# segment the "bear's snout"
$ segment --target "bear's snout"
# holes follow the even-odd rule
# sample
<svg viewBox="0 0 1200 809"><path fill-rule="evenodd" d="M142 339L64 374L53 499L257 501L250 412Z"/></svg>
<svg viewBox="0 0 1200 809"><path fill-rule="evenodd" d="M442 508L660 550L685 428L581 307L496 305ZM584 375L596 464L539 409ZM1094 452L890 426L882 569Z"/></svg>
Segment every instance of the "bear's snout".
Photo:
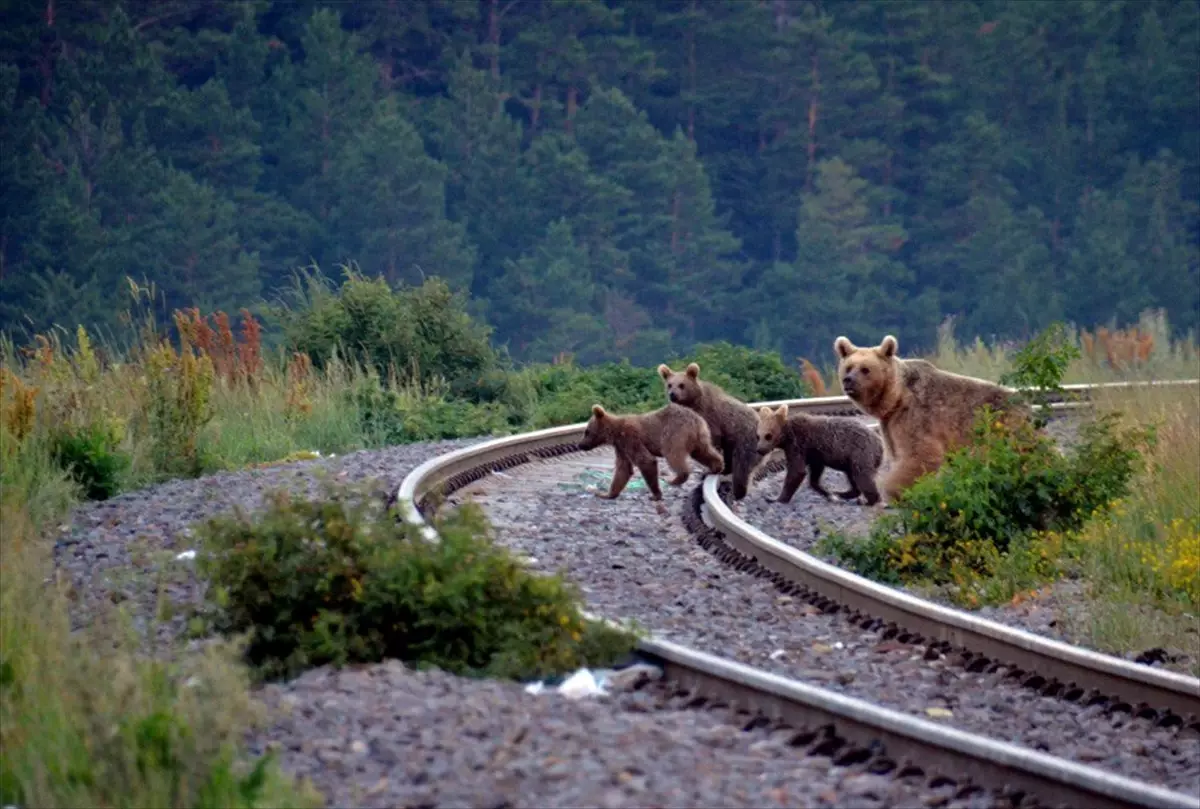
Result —
<svg viewBox="0 0 1200 809"><path fill-rule="evenodd" d="M842 379L842 383L843 391L849 396L854 396L857 388L855 378L851 375L847 374Z"/></svg>
<svg viewBox="0 0 1200 809"><path fill-rule="evenodd" d="M675 391L671 391L668 393L668 397L671 402L677 402L678 395Z"/></svg>

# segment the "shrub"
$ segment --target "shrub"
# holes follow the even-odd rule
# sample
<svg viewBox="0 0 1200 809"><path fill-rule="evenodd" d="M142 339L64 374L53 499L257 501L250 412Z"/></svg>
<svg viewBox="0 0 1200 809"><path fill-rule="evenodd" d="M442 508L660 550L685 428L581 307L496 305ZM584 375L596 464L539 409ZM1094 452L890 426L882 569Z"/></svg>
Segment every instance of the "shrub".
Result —
<svg viewBox="0 0 1200 809"><path fill-rule="evenodd" d="M757 350L720 341L696 346L687 356L668 363L673 369L696 361L701 367L701 378L720 385L730 394L747 401L763 401L799 398L813 395L809 385L798 370L787 366L778 353Z"/></svg>
<svg viewBox="0 0 1200 809"><path fill-rule="evenodd" d="M106 500L120 491L120 477L129 466L130 457L117 449L121 436L116 424L112 421L104 423L94 423L81 428L58 428L52 434L52 455L56 464L70 475L72 479L82 487L85 496L92 500Z"/></svg>
<svg viewBox="0 0 1200 809"><path fill-rule="evenodd" d="M225 631L252 631L247 656L264 677L291 676L309 666L398 658L463 674L512 677L541 676L588 664L601 664L631 649L632 636L583 621L577 592L559 578L532 575L508 552L492 544L481 511L471 506L457 510L437 526L443 541L433 545L422 540L418 531L373 507L353 489L341 489L318 501L293 500L283 493L274 494L266 511L256 520L243 513L206 522L200 532L205 551L199 566L211 579L216 626Z"/></svg>
<svg viewBox="0 0 1200 809"><path fill-rule="evenodd" d="M431 278L418 287L392 288L382 277L370 280L352 268L345 268L345 280L335 291L319 271L299 277L291 305L276 307L273 312L281 319L290 350L308 354L316 368L323 368L337 354L353 363L372 367L385 379L393 370L424 384L439 378L450 384L452 393L476 401L486 401L503 395L503 379L489 373L501 365L499 357L490 344L490 330L467 315L464 300L439 279Z"/></svg>
<svg viewBox="0 0 1200 809"><path fill-rule="evenodd" d="M1000 376L999 384L1027 389L1013 398L1038 407L1046 405L1051 395L1062 391L1061 380L1072 362L1082 355L1070 338L1064 325L1057 323L1051 325L1018 351L1012 358L1013 368ZM1034 411L1033 421L1035 426L1042 427L1048 422L1048 408Z"/></svg>
<svg viewBox="0 0 1200 809"><path fill-rule="evenodd" d="M896 519L904 533L945 537L947 541L980 540L991 542L1002 552L1014 538L1035 531L1077 530L1095 510L1124 495L1141 456L1139 449L1152 440L1152 432L1135 428L1119 433L1112 413L1081 426L1080 442L1067 456L1060 453L1050 438L1027 423L1010 428L985 407L979 414L971 444L949 454L939 473L921 478L896 501Z"/></svg>

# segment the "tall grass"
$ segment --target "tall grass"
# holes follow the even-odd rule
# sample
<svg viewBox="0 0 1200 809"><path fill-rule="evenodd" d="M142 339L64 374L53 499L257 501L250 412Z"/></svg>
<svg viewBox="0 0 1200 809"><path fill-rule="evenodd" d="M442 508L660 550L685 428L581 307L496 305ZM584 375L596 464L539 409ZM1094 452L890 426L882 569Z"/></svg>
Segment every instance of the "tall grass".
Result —
<svg viewBox="0 0 1200 809"><path fill-rule="evenodd" d="M1200 660L1194 659L1200 644L1200 390L1159 390L1106 393L1097 403L1102 410L1120 410L1129 420L1156 426L1158 441L1129 496L1114 504L1105 517L1092 521L1081 534L1078 549L1089 605L1070 618L1072 631L1095 647L1110 651L1143 650L1159 646L1191 653L1193 671L1200 675Z"/></svg>
<svg viewBox="0 0 1200 809"><path fill-rule="evenodd" d="M289 807L320 806L319 797L311 789L290 783L270 759L248 760L237 753L242 735L256 716L245 667L236 660L234 648L218 644L178 668L138 658L129 639L114 626L78 634L71 633L65 593L55 585L46 532L62 515L71 490L63 475L42 467L6 479L0 492L0 788L0 804L22 806Z"/></svg>
<svg viewBox="0 0 1200 809"><path fill-rule="evenodd" d="M1092 332L1069 326L1066 331L1068 341L1079 349L1080 356L1069 365L1063 380L1065 384L1197 378L1200 373L1200 348L1193 333L1174 340L1163 311L1147 311L1141 315L1138 324L1122 330L1099 327ZM936 349L925 358L944 370L995 381L1012 369L1012 357L1019 345L998 343L988 344L978 338L968 343L961 343L955 338L952 321L948 320L939 328Z"/></svg>

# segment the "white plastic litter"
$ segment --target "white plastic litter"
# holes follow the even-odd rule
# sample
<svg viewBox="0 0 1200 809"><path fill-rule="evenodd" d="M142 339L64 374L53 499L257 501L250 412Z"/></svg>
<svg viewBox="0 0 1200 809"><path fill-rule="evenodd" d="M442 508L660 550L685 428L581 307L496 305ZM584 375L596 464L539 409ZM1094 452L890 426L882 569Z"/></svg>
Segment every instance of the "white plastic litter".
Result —
<svg viewBox="0 0 1200 809"><path fill-rule="evenodd" d="M196 555L196 551L190 549L180 553L176 555L176 560L190 560L194 559Z"/></svg>
<svg viewBox="0 0 1200 809"><path fill-rule="evenodd" d="M579 699L585 697L602 695L606 693L604 686L607 678L602 674L598 677L590 670L586 668L580 668L566 679L555 689L558 693L570 699ZM536 694L543 693L546 687L544 682L539 681L525 685L525 693Z"/></svg>
<svg viewBox="0 0 1200 809"><path fill-rule="evenodd" d="M771 660L776 661L784 657L787 653L785 649L777 649L770 654L769 657Z"/></svg>
<svg viewBox="0 0 1200 809"><path fill-rule="evenodd" d="M559 692L570 699L577 699L587 696L604 695L603 680L598 680L589 669L584 668L577 671L559 686Z"/></svg>

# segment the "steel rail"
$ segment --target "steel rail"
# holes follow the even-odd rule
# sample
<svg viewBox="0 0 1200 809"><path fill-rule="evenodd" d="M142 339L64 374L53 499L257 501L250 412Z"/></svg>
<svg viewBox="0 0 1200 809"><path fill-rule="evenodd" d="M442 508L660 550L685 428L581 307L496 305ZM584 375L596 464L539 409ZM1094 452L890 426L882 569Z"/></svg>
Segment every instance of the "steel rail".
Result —
<svg viewBox="0 0 1200 809"><path fill-rule="evenodd" d="M719 495L719 477L707 476L702 487L710 521L726 542L767 569L823 595L840 606L894 624L929 640L945 642L1010 666L1054 678L1068 686L1096 688L1107 696L1116 695L1131 703L1159 710L1166 708L1185 718L1200 716L1200 679L1126 661L1117 657L1088 650L924 600L857 575L784 544L737 517Z"/></svg>
<svg viewBox="0 0 1200 809"><path fill-rule="evenodd" d="M639 646L643 655L663 668L665 677L706 697L724 700L747 710L799 728L833 725L839 736L863 748L882 741L891 757L903 754L927 772L947 775L959 783L964 779L980 785L998 785L1036 795L1040 803L1076 807L1200 807L1196 797L1141 782L1038 751L948 727L660 639L647 638Z"/></svg>
<svg viewBox="0 0 1200 809"><path fill-rule="evenodd" d="M816 721L833 722L847 736L863 743L885 739L895 751L913 752L950 773L963 773L988 782L1027 788L1045 799L1090 806L1200 807L1195 797L1128 779L1050 755L980 737L653 638L641 639L638 650L663 666L671 680L734 700L770 717L806 724ZM891 615L908 625L924 620L927 635L1017 661L1068 679L1097 679L1127 694L1132 692L1188 715L1196 715L1200 700L1200 680L1141 666L1041 637L923 601L859 577L790 548L737 518L718 495L719 476L706 476L703 491L710 517L727 537L781 575L803 581L838 602L875 615ZM434 542L438 538L422 511L446 494L495 471L575 452L586 424L576 424L494 439L427 460L407 475L395 494L405 520ZM787 404L790 409L821 413L861 415L846 396L753 403L752 407ZM1098 389L1134 387L1137 383L1067 386L1067 391L1085 394ZM1051 402L1052 411L1074 410L1079 402ZM1164 384L1195 385L1197 379Z"/></svg>

